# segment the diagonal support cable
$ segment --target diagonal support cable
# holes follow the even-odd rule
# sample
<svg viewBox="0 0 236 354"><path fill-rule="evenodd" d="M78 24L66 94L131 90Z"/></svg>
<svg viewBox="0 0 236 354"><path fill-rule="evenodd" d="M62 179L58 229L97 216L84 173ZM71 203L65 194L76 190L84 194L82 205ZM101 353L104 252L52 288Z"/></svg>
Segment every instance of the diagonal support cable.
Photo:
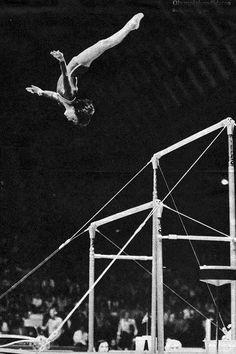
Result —
<svg viewBox="0 0 236 354"><path fill-rule="evenodd" d="M78 308L91 292L103 277L115 262L121 254L127 247L136 236L142 229L153 214L153 210L152 210L136 230L130 238L120 250L115 257L108 265L103 271L93 284L82 297L75 305L73 309L72 309L61 323L57 328L47 339L47 344L51 343L57 336L58 333L76 310ZM41 349L41 351L43 350L45 345L43 345Z"/></svg>
<svg viewBox="0 0 236 354"><path fill-rule="evenodd" d="M63 243L55 250L48 256L36 266L25 275L8 289L3 293L0 296L0 300L16 288L22 283L30 276L43 266L46 263L51 259L60 251L72 241L88 230L88 229L81 231L84 228L109 204L140 174L151 162L151 160L150 160L124 185L121 189L102 206L85 224L68 239Z"/></svg>
<svg viewBox="0 0 236 354"><path fill-rule="evenodd" d="M190 303L174 290L166 284L163 281L163 285L174 294L178 297L185 303L190 307L193 309L203 317L203 318L208 319L208 317L206 316L199 310L193 305ZM100 230L96 229L97 232L109 242L113 245L118 249L120 250L120 247L103 233ZM146 272L150 275L152 274L148 269L143 266L140 262L136 260L131 260L135 263ZM216 328L217 326L214 322L211 322ZM126 255L128 255L129 254L124 251L123 253ZM225 326L223 320L222 319L222 323L225 328ZM224 333L222 329L220 327L220 330Z"/></svg>
<svg viewBox="0 0 236 354"><path fill-rule="evenodd" d="M185 177L190 171L197 163L207 151L213 144L216 140L222 133L226 128L226 126L225 125L211 142L204 150L200 155L193 163L183 175L171 189L163 199L162 202L164 202L168 197L175 189Z"/></svg>
<svg viewBox="0 0 236 354"><path fill-rule="evenodd" d="M174 209L170 207L165 204L163 204L164 207L169 210L173 211L173 212L178 214L190 220L214 231L224 236L229 237L230 237L229 235L221 231L206 224L200 221L198 221L198 220L186 215L187 214L182 213L177 210Z"/></svg>
<svg viewBox="0 0 236 354"><path fill-rule="evenodd" d="M172 200L175 207L175 210L177 213L183 228L186 235L188 235L188 233L185 225L178 209L172 193L170 195ZM196 251L191 240L189 240L189 243L199 267L200 267L200 261ZM210 287L208 283L206 283L207 288L210 295L214 304L215 308L217 307L216 301ZM169 186L162 170L159 163L159 166L162 176L169 192L170 189ZM219 317L222 323L223 327L226 327L222 316L220 312L219 313ZM204 226L206 226L205 224Z"/></svg>

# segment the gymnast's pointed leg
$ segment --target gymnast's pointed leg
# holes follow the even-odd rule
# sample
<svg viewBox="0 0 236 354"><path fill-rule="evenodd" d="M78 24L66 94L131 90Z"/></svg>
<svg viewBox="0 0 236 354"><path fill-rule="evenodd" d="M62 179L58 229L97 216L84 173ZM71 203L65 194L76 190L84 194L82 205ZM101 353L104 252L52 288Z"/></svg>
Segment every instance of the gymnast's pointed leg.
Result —
<svg viewBox="0 0 236 354"><path fill-rule="evenodd" d="M72 59L68 64L67 69L70 74L80 65L89 67L93 61L101 55L107 50L117 45L122 42L125 37L132 31L138 29L140 25L140 22L144 16L143 13L138 13L131 18L125 25L123 28L114 34L107 38L99 41L95 44L85 50L78 55L72 58Z"/></svg>

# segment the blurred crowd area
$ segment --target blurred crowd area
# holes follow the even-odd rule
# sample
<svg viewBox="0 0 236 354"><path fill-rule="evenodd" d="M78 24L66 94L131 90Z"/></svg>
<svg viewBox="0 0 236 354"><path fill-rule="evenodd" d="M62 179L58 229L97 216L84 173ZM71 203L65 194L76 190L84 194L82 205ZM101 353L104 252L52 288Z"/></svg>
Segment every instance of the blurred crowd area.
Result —
<svg viewBox="0 0 236 354"><path fill-rule="evenodd" d="M19 334L35 336L41 335L48 336L53 329L53 320L56 325L62 321L88 289L88 283L81 281L76 281L64 275L63 272L53 279L46 271L40 275L34 273L0 300L0 331L5 334ZM122 283L114 273L105 277L104 282L95 289L95 340L106 339L112 349L134 349L135 337L150 334L151 326L151 276L147 273L137 276L127 271ZM205 318L210 318L215 322L215 310L214 303L205 284L197 282L191 284L181 279L177 271L166 269L164 273L164 282L168 285L164 287L164 310L165 338L179 339L184 347L203 347L203 341L205 337ZM77 346L80 351L87 350L88 340L88 298L73 314L63 327L55 343L62 346ZM226 326L230 323L229 289L227 288L225 293L220 298L219 304L222 317ZM14 283L12 273L5 264L3 268L0 282L1 294L7 291ZM28 273L20 269L15 269L15 280ZM212 324L212 331L214 337L215 326ZM50 310L55 309L52 317Z"/></svg>

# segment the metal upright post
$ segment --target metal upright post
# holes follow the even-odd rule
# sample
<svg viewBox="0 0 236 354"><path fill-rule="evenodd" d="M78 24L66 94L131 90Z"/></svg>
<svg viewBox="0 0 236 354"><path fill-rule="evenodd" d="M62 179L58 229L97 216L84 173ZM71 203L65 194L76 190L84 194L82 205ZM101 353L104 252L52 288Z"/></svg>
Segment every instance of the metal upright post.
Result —
<svg viewBox="0 0 236 354"><path fill-rule="evenodd" d="M235 123L233 119L229 119L229 124L227 125L228 143L228 169L229 191L229 222L231 242L230 252L230 256L231 266L236 266L236 247L235 214L235 183L234 168L233 133ZM231 339L236 341L236 283L235 281L231 283Z"/></svg>
<svg viewBox="0 0 236 354"><path fill-rule="evenodd" d="M90 290L94 283L95 275L95 267L94 246L95 234L96 226L92 223L89 229L90 241L89 263L89 289L90 287ZM88 349L89 353L94 351L94 288L89 294L89 318L88 329L89 333L88 334L89 338Z"/></svg>
<svg viewBox="0 0 236 354"><path fill-rule="evenodd" d="M152 288L151 311L151 352L156 354L157 350L156 342L157 328L157 239L156 235L157 225L157 211L158 213L157 207L158 203L157 194L157 180L156 176L157 170L157 160L154 156L152 160L153 168L153 215L152 238Z"/></svg>
<svg viewBox="0 0 236 354"><path fill-rule="evenodd" d="M154 155L152 159L153 169L153 233L152 240L153 244L152 253L153 251L152 258L153 256L152 265L152 303L151 340L151 352L156 353L158 347L158 354L164 354L164 310L163 287L163 268L162 245L161 222L162 213L163 209L163 204L158 200L157 189L157 176L156 176L158 164L158 158ZM158 341L158 346L156 343L156 334L158 328L158 333L157 337Z"/></svg>
<svg viewBox="0 0 236 354"><path fill-rule="evenodd" d="M158 354L163 354L164 352L164 303L163 282L163 259L162 244L161 221L162 213L163 209L163 205L159 200L158 202L157 225L156 233L157 243L157 317L158 339Z"/></svg>

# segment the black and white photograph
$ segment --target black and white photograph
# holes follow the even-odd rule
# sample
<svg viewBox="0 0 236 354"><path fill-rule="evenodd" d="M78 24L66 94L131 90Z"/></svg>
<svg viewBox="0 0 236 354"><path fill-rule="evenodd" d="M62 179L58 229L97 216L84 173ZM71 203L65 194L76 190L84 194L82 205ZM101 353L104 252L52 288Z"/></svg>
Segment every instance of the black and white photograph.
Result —
<svg viewBox="0 0 236 354"><path fill-rule="evenodd" d="M230 0L0 0L0 207L0 353L16 354L97 352L165 354L175 352L181 354L236 354L236 246L235 191L236 61L236 1Z"/></svg>

